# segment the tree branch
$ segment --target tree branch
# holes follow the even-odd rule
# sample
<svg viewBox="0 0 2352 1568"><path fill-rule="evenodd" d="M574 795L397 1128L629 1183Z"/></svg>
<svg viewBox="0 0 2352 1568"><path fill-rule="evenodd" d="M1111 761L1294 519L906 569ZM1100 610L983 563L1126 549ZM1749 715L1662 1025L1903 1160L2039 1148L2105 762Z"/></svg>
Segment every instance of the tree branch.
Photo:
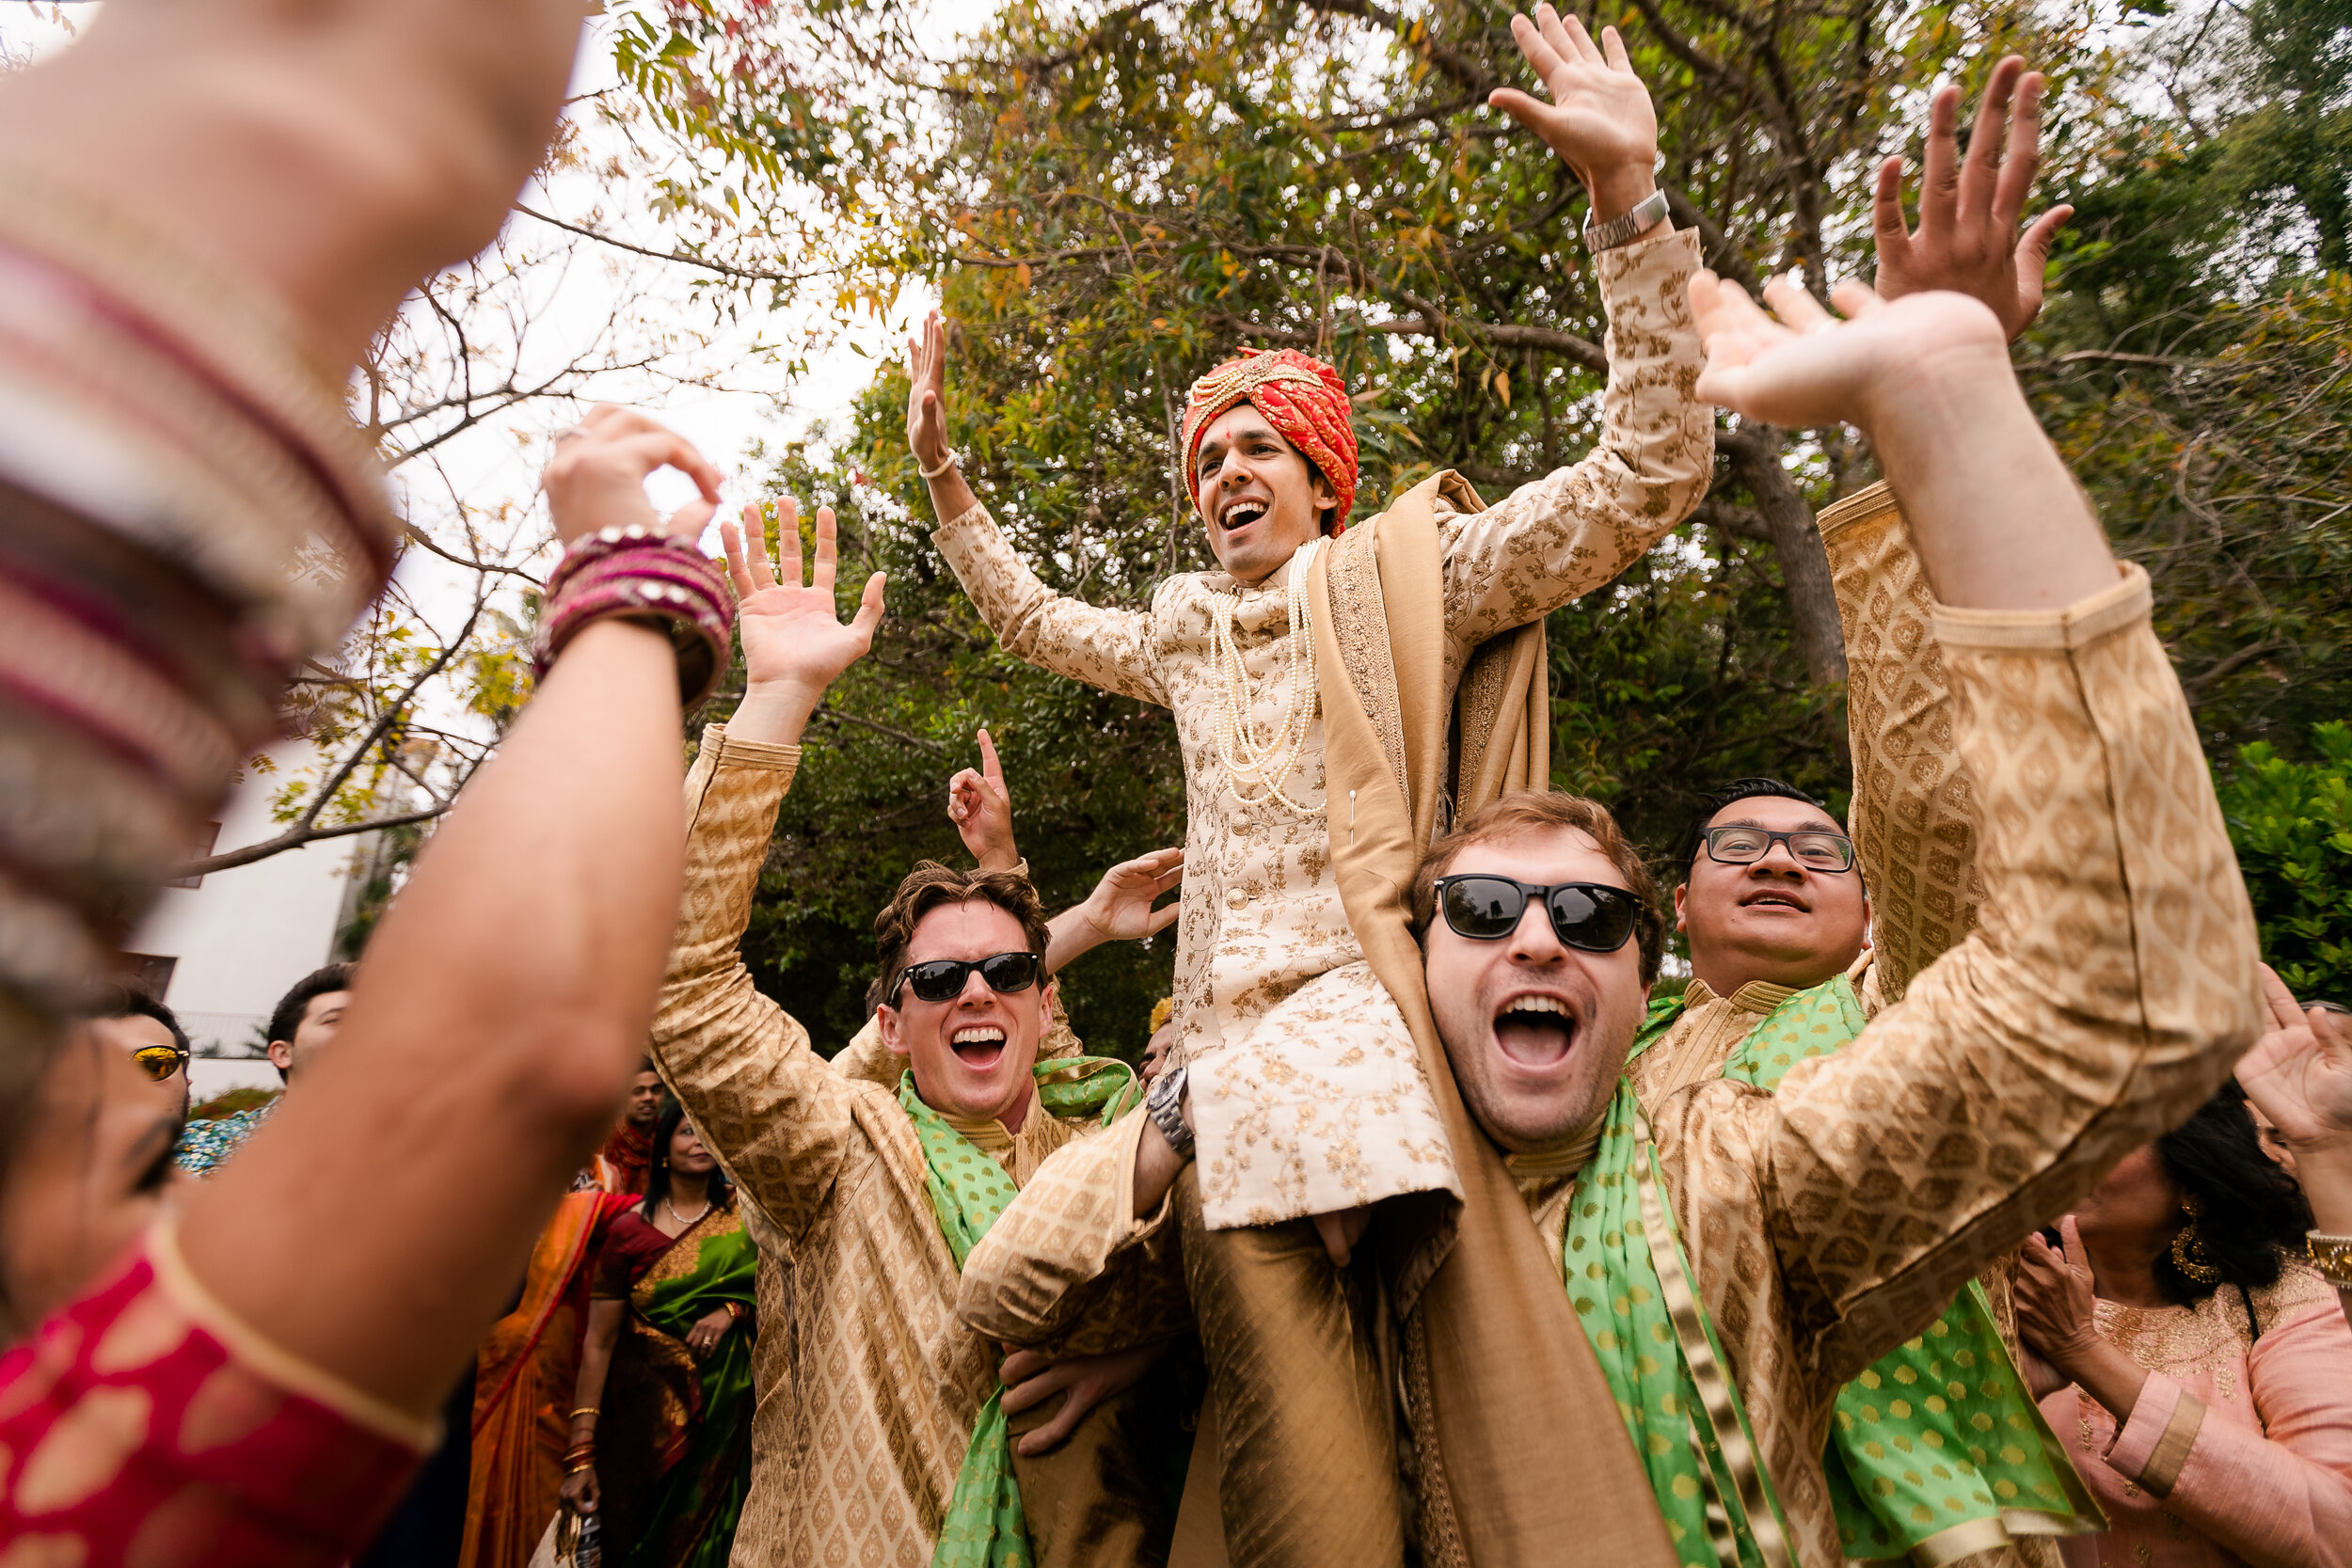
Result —
<svg viewBox="0 0 2352 1568"><path fill-rule="evenodd" d="M516 201L515 210L557 229L617 248L651 259L701 268L743 280L781 283L798 282L836 274L843 269L836 266L789 274L737 266L684 252L658 250L640 245L546 214Z"/></svg>
<svg viewBox="0 0 2352 1568"><path fill-rule="evenodd" d="M449 810L453 801L443 801L424 809L393 816L323 828L297 825L274 838L185 863L174 874L177 878L187 879L243 866L311 843L421 823L436 818Z"/></svg>

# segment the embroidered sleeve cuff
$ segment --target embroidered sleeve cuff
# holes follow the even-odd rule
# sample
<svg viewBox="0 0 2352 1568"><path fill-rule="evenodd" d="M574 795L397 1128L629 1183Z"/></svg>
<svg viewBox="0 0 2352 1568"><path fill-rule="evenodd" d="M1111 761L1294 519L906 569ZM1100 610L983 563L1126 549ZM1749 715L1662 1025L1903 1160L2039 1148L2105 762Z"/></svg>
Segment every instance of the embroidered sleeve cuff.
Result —
<svg viewBox="0 0 2352 1568"><path fill-rule="evenodd" d="M1669 222L1648 236L1629 245L1599 253L1596 258L1597 274L1613 311L1615 296L1629 289L1647 294L1657 287L1673 282L1675 297L1669 306L1687 321L1689 313L1676 277L1686 278L1705 264L1695 230L1677 230Z"/></svg>
<svg viewBox="0 0 2352 1568"><path fill-rule="evenodd" d="M993 519L984 503L976 499L972 506L957 515L941 523L933 531L935 539L946 535L965 531L976 526L991 523Z"/></svg>
<svg viewBox="0 0 2352 1568"><path fill-rule="evenodd" d="M278 1386L315 1402L358 1428L424 1453L437 1448L442 1436L441 1422L408 1414L280 1348L226 1307L191 1272L178 1244L175 1220L167 1213L149 1231L145 1248L156 1280L190 1320L214 1336L239 1361Z"/></svg>
<svg viewBox="0 0 2352 1568"><path fill-rule="evenodd" d="M784 771L788 775L796 771L803 753L803 747L797 744L775 744L739 739L728 736L723 724L705 725L702 741L703 748L714 756L719 766Z"/></svg>
<svg viewBox="0 0 2352 1568"><path fill-rule="evenodd" d="M2111 1468L2137 1482L2150 1495L2161 1500L2169 1495L2193 1447L2205 1412L2204 1404L2166 1375L2150 1373L2127 1421L2119 1431L2103 1456Z"/></svg>
<svg viewBox="0 0 2352 1568"><path fill-rule="evenodd" d="M1825 544L1844 531L1895 510L1898 504L1891 488L1883 481L1837 501L1819 514L1817 521L1818 530Z"/></svg>
<svg viewBox="0 0 2352 1568"><path fill-rule="evenodd" d="M1937 640L1947 647L1971 647L1986 649L2072 651L2148 620L2153 603L2148 576L2138 564L2123 563L2116 585L2056 611L1997 610L1956 608L1937 602L1933 611Z"/></svg>

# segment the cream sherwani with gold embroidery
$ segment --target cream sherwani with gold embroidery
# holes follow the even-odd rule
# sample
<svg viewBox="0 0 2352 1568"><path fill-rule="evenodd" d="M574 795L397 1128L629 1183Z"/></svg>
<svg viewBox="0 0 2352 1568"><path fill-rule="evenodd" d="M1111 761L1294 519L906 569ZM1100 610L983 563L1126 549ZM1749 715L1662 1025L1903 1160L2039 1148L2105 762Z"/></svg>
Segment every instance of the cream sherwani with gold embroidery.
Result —
<svg viewBox="0 0 2352 1568"><path fill-rule="evenodd" d="M1249 676L1249 721L1261 736L1276 729L1286 687L1289 584L1304 555L1252 589L1219 572L1183 575L1161 585L1146 611L1097 608L1053 593L1022 562L982 506L940 527L933 540L1008 652L1055 673L1173 710L1184 762L1189 817L1175 986L1182 1059L1189 1065L1204 1215L1212 1229L1263 1224L1347 1209L1413 1191L1458 1190L1434 1101L1401 1015L1362 958L1329 863L1331 833L1347 832L1348 800L1326 801L1320 713L1283 793L1303 811L1265 799L1243 800L1228 784L1217 737L1220 689L1212 646L1213 607L1232 604L1234 641ZM1654 236L1597 259L1609 321L1605 430L1591 454L1474 514L1440 505L1448 688L1478 646L1609 581L1685 517L1705 493L1712 463L1712 412L1692 395L1703 355L1683 291L1700 261L1694 234Z"/></svg>

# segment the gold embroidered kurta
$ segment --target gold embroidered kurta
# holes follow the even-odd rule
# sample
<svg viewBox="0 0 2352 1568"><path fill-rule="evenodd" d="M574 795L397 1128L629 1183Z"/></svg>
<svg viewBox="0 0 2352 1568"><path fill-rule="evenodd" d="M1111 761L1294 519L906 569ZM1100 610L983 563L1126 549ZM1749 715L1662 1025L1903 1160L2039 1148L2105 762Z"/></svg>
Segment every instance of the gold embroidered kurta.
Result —
<svg viewBox="0 0 2352 1568"><path fill-rule="evenodd" d="M933 540L1008 652L1055 673L1173 710L1185 770L1188 818L1175 983L1181 1059L1189 1064L1204 1212L1212 1228L1267 1223L1366 1204L1404 1193L1455 1188L1451 1157L1411 1037L1357 943L1330 863L1330 833L1345 831L1348 800L1325 801L1323 728L1318 707L1298 768L1280 786L1300 812L1265 798L1245 802L1228 785L1217 738L1220 691L1212 641L1213 606L1233 604L1233 640L1248 675L1248 721L1261 736L1276 730L1287 686L1288 589L1296 560L1253 589L1216 571L1166 581L1144 611L1098 608L1053 593L1023 563L982 506L938 529ZM1682 519L1705 494L1712 461L1712 414L1692 392L1704 357L1683 293L1700 260L1694 235L1684 231L1603 253L1597 263L1610 322L1603 434L1590 455L1473 513L1439 499L1447 689L1478 646L1609 581Z"/></svg>
<svg viewBox="0 0 2352 1568"><path fill-rule="evenodd" d="M2090 1188L2112 1163L2201 1104L2260 1030L2253 923L2185 700L2151 628L2146 576L2131 567L2114 590L2048 615L1934 610L1959 760L1973 782L1983 899L1978 928L1909 983L1843 1051L1794 1066L1772 1094L1711 1074L1665 1094L1650 1111L1677 1222L1804 1564L1836 1564L1841 1550L1820 1459L1836 1390L1895 1345L1925 1329L1965 1281ZM1158 1215L1139 1222L1093 1195L1132 1169L1134 1129L1116 1129L1051 1161L1023 1196L1023 1232L990 1236L968 1259L958 1309L977 1329L1019 1341L1097 1343L1120 1314L1164 1330L1173 1310L1126 1265L1168 1245ZM1559 1256L1574 1183L1563 1162L1549 1172L1515 1172L1552 1257ZM1445 1478L1420 1453L1423 1548L1444 1562L1454 1533ZM1408 1323L1401 1381L1409 1422L1427 1403L1425 1344Z"/></svg>
<svg viewBox="0 0 2352 1568"><path fill-rule="evenodd" d="M731 1560L741 1568L813 1564L927 1566L979 1407L995 1386L996 1353L953 1317L959 1275L926 1192L922 1148L892 1088L818 1058L803 1025L755 989L737 952L779 807L798 763L800 749L733 741L710 726L686 785L690 837L680 927L652 1034L655 1062L741 1195L743 1218L760 1248L752 1478ZM973 1130L1019 1183L1074 1132L1034 1103L1017 1134Z"/></svg>

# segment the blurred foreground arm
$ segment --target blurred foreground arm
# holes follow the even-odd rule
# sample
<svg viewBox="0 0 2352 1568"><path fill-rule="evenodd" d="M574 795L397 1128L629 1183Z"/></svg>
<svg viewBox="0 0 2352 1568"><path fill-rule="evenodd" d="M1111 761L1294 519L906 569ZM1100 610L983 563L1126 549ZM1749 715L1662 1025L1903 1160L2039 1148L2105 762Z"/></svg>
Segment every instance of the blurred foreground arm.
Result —
<svg viewBox="0 0 2352 1568"><path fill-rule="evenodd" d="M538 1226L609 1127L644 1048L677 907L681 859L678 670L664 635L644 626L609 618L588 625L569 644L511 736L437 832L372 944L337 1044L233 1164L182 1200L181 1242L190 1271L226 1307L278 1347L400 1411L433 1412L507 1296ZM639 415L599 408L580 436L560 443L544 481L559 533L569 540L612 525L695 536L715 506L719 477L686 442ZM644 496L644 477L666 465L693 476L704 497L664 522Z"/></svg>

